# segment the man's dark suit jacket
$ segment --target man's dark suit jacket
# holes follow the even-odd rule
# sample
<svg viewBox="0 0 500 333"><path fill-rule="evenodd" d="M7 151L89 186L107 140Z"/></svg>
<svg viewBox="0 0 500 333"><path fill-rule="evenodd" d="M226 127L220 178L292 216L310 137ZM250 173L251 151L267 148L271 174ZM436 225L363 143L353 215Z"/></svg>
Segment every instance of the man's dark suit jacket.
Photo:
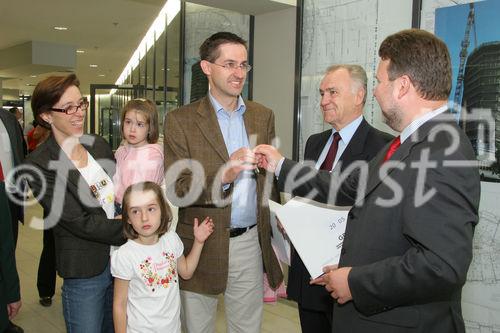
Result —
<svg viewBox="0 0 500 333"><path fill-rule="evenodd" d="M94 197L88 185L73 164L63 152L52 135L26 158L26 164L41 172L45 180L46 192L42 193L44 184L38 175L30 171L28 182L36 198L43 194L38 200L44 209L44 217L46 225L55 225L53 229L54 233L56 253L56 267L59 275L64 278L86 278L98 275L103 272L109 262L110 245L122 245L125 241L122 234L122 221L118 219L107 219L106 215L99 203ZM80 139L81 143L112 179L115 169L114 156L107 142L102 137L91 135L85 135ZM57 210L57 203L63 206L58 214L52 214L51 209ZM54 162L58 163L57 172L49 165Z"/></svg>
<svg viewBox="0 0 500 333"><path fill-rule="evenodd" d="M352 267L347 281L354 300L342 305L334 304L333 317L333 332L420 332L424 333L465 332L461 308L461 293L472 257L472 241L474 228L478 220L478 210L480 194L480 183L478 170L474 163L475 155L469 141L448 111L425 123L399 147L389 161L382 165L387 146L369 164L366 190L349 213L345 237L339 267ZM318 172L301 190L317 188L326 192L333 180L326 172ZM360 175L356 173L343 183L339 195L349 198L355 198ZM283 186L283 179L296 163L285 159L278 180L278 187ZM385 169L391 161L399 161L399 166L389 169L386 174L379 173L380 169ZM390 200L397 198L389 207L383 207L381 200ZM431 160L426 171L421 167L426 159Z"/></svg>
<svg viewBox="0 0 500 333"><path fill-rule="evenodd" d="M292 251L291 264L289 271L289 275L287 293L290 299L294 300L306 309L325 312L332 311L333 300L328 292L321 286L309 284L310 276L302 261L295 251ZM389 134L379 131L370 125L363 119L340 158L335 168L339 167L342 173L352 163L356 161L369 161L393 138ZM332 133L332 129L316 134L310 136L306 143L304 156L304 160L317 161L320 155ZM319 195L312 199L321 202L326 202L329 198ZM343 205L352 205L353 201L349 200L341 204Z"/></svg>
<svg viewBox="0 0 500 333"><path fill-rule="evenodd" d="M20 299L20 287L18 275L16 268L14 249L14 244L10 221L11 220L8 201L4 183L2 180L0 183L0 332L4 332L9 323L7 309L7 304L19 301Z"/></svg>
<svg viewBox="0 0 500 333"><path fill-rule="evenodd" d="M13 152L13 167L20 165L24 161L23 140L23 134L19 125L19 123L14 115L4 109L0 108L0 118L8 132L9 138L11 144L11 148ZM11 215L12 222L12 226L14 233L15 238L14 241L16 244L17 236L18 222L23 222L23 207L10 200L9 199L9 204ZM20 193L16 196L22 201L22 193Z"/></svg>

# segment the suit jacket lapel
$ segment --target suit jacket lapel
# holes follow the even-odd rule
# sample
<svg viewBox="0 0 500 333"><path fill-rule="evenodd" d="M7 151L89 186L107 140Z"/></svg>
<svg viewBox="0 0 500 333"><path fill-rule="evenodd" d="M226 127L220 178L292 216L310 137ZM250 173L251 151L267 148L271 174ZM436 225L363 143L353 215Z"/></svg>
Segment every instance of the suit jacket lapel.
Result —
<svg viewBox="0 0 500 333"><path fill-rule="evenodd" d="M436 116L423 124L408 138L401 145L394 153L388 161L397 161L404 162L409 156L413 146L425 140L431 131L439 125L453 120L449 112L445 112ZM386 153L391 143L388 143L370 163L369 166L367 189L365 193L365 198L371 192L391 174L396 169L392 167L388 169L387 175L380 178L379 171ZM406 169L408 166L404 165Z"/></svg>
<svg viewBox="0 0 500 333"><path fill-rule="evenodd" d="M368 178L366 191L365 193L365 197L371 192L391 174L396 169L393 167L388 168L386 175L380 178L380 169L383 163L383 160L388 149L391 143L388 143L373 159L369 164ZM406 140L396 151L391 157L388 161L395 161L404 162L408 158L411 148L418 142L413 142L410 140Z"/></svg>
<svg viewBox="0 0 500 333"><path fill-rule="evenodd" d="M341 169L343 170L345 165L349 165L352 161L361 159L358 156L364 153L364 148L366 140L367 135L369 130L368 124L364 118L361 122L350 141L339 160L341 162Z"/></svg>
<svg viewBox="0 0 500 333"><path fill-rule="evenodd" d="M247 132L248 140L249 144L251 149L262 142L258 142L260 140L257 129L257 121L255 118L255 112L251 112L254 110L250 110L247 106L247 108L243 114L243 121L245 124L245 131Z"/></svg>
<svg viewBox="0 0 500 333"><path fill-rule="evenodd" d="M197 110L199 116L197 121L197 125L200 130L202 134L221 158L225 161L229 161L229 156L227 150L220 128L216 115L215 111L208 97L204 97L201 101Z"/></svg>
<svg viewBox="0 0 500 333"><path fill-rule="evenodd" d="M306 156L303 157L307 160L311 160L318 161L319 158L324 148L332 134L332 130L328 130L319 134L318 138L316 143L312 142L313 145L307 150L311 150L306 152L305 153Z"/></svg>
<svg viewBox="0 0 500 333"><path fill-rule="evenodd" d="M64 152L56 141L52 134L48 140L48 145L50 148L51 160L63 164L64 169L57 168L56 174L67 171L67 182L73 186L67 187L76 189L78 196L83 195L88 195L88 198L81 200L83 202L89 202L93 201L96 202L95 207L101 207L100 205L93 195L85 180L81 179L82 177L79 171ZM84 148L97 160L101 157L97 154L96 154L94 142L92 137L85 136L79 141L83 141ZM80 182L87 185L88 190L84 191L78 190ZM114 174L109 174L108 170L105 170L110 178L112 178ZM90 142L93 144L86 144Z"/></svg>
<svg viewBox="0 0 500 333"><path fill-rule="evenodd" d="M50 155L50 162L55 162L59 164L58 168L55 172L56 174L56 178L59 177L64 176L64 173L67 172L67 182L72 185L76 188L78 188L80 174L74 165L68 157L63 151L52 134L47 140L47 146L49 147Z"/></svg>
<svg viewBox="0 0 500 333"><path fill-rule="evenodd" d="M246 103L246 110L243 115L244 122L245 128L246 133L249 140L250 149L251 149L260 144L268 143L263 141L263 136L258 134L260 133L259 128L258 117L258 111L254 109Z"/></svg>

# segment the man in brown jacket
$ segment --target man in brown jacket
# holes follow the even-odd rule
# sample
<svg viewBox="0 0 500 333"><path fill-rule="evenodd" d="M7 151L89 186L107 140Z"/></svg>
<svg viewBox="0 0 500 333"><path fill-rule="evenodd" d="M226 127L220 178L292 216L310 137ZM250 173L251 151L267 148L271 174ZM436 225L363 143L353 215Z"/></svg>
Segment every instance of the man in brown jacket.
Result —
<svg viewBox="0 0 500 333"><path fill-rule="evenodd" d="M185 253L189 252L193 242L192 219L210 216L215 224L215 231L205 244L198 267L191 280L181 282L182 317L186 332L215 332L215 320L218 294L224 294L228 332L260 333L263 303L263 269L267 272L271 286L276 287L282 280L282 273L270 243L269 212L266 199L271 195L275 200L277 194L273 186L273 176L256 168L256 160L251 148L259 144L270 144L274 137L274 116L271 110L257 103L243 100L240 95L244 85L247 73L252 68L247 62L247 49L245 41L232 33L220 32L209 37L200 48L201 67L211 85L207 96L168 114L166 118L164 139L167 194L171 202L180 207L177 231L183 242Z"/></svg>

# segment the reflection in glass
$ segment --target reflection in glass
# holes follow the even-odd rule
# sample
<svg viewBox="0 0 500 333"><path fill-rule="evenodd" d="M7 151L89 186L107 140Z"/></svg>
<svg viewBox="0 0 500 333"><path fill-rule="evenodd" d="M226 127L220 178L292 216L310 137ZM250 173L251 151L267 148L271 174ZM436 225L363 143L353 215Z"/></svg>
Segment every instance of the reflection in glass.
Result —
<svg viewBox="0 0 500 333"><path fill-rule="evenodd" d="M231 11L199 5L191 3L186 3L185 38L184 81L184 104L187 104L206 95L208 88L208 83L198 64L199 60L199 47L205 39L216 32L225 31L233 32L249 42L250 30L250 16ZM246 99L248 95L248 79L242 94Z"/></svg>

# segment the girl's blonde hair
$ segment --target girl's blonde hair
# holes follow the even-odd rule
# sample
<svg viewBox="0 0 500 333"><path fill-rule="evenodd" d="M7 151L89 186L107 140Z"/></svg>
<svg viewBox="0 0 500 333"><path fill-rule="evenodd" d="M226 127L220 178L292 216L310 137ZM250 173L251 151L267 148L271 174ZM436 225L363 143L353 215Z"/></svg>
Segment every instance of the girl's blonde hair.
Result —
<svg viewBox="0 0 500 333"><path fill-rule="evenodd" d="M125 116L128 111L136 111L141 113L145 118L148 124L149 128L147 136L147 142L151 144L156 143L159 137L159 130L158 113L155 104L151 101L147 99L134 99L127 102L123 108L121 114L121 118L120 129L123 136L123 129Z"/></svg>
<svg viewBox="0 0 500 333"><path fill-rule="evenodd" d="M162 189L158 184L148 181L140 182L129 186L126 190L123 197L123 208L122 212L123 230L124 236L128 239L135 239L139 236L130 223L128 223L129 219L128 211L132 205L130 202L130 197L133 192L143 192L152 191L155 195L161 210L161 221L157 233L160 236L166 233L168 230L169 225L172 219L172 213L170 207L164 197Z"/></svg>

